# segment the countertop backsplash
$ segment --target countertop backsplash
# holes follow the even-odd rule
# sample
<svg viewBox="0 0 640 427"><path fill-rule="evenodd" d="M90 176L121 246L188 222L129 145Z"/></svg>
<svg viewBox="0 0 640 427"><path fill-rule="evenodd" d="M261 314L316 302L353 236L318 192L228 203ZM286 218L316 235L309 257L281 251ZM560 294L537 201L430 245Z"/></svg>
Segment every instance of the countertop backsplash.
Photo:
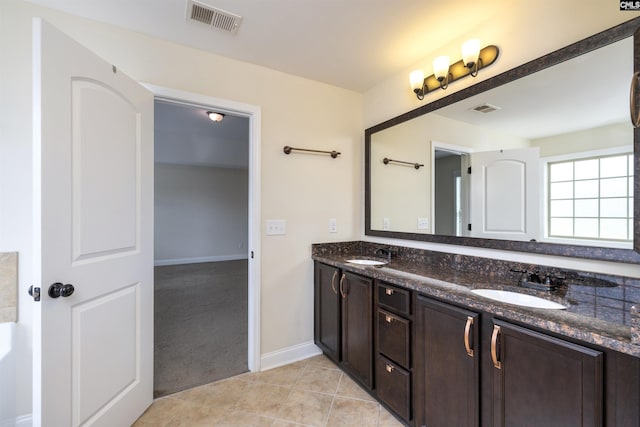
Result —
<svg viewBox="0 0 640 427"><path fill-rule="evenodd" d="M17 322L17 293L18 279L17 275L18 261L18 252L0 252L0 323L5 322Z"/></svg>

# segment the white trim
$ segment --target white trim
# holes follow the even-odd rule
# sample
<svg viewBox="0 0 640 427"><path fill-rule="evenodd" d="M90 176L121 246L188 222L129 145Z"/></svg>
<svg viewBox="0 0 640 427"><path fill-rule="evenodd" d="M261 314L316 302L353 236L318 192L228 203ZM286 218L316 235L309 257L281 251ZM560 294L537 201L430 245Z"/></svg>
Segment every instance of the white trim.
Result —
<svg viewBox="0 0 640 427"><path fill-rule="evenodd" d="M176 259L154 260L154 266L164 266L186 264L202 263L211 262L230 261L237 260L248 259L247 254L236 254L232 255L228 255L214 256L204 257L184 258Z"/></svg>
<svg viewBox="0 0 640 427"><path fill-rule="evenodd" d="M177 103L210 107L222 112L230 113L249 118L250 127L249 138L249 209L248 242L249 254L254 253L254 258L249 257L248 302L248 367L250 371L259 371L261 366L260 351L260 326L261 322L260 313L260 293L261 289L260 278L260 258L261 238L260 234L261 180L261 149L261 107L203 95L143 83L143 85L154 94L157 100L164 100Z"/></svg>
<svg viewBox="0 0 640 427"><path fill-rule="evenodd" d="M266 370L276 368L282 366L314 356L322 354L320 348L315 345L313 341L308 341L308 342L264 354L261 359L261 366L263 371Z"/></svg>

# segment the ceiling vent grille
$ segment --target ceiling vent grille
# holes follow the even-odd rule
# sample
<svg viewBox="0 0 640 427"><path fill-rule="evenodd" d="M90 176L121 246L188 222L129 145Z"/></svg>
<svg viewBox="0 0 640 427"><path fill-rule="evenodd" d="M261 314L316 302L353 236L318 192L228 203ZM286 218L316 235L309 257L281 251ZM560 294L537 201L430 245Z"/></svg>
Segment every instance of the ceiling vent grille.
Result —
<svg viewBox="0 0 640 427"><path fill-rule="evenodd" d="M486 103L472 108L473 111L476 111L482 113L489 113L498 110L502 108L489 104Z"/></svg>
<svg viewBox="0 0 640 427"><path fill-rule="evenodd" d="M194 21L205 24L213 28L219 29L236 35L243 17L191 0L187 0L187 11L186 16L188 21Z"/></svg>

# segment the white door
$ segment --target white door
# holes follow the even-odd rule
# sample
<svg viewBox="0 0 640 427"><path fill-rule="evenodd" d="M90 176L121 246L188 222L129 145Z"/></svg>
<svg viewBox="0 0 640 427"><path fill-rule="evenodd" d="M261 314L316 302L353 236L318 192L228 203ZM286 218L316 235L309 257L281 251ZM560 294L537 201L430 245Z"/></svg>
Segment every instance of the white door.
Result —
<svg viewBox="0 0 640 427"><path fill-rule="evenodd" d="M40 302L34 302L34 426L128 426L152 403L153 343L153 115L153 96L138 84L45 22L34 19L34 135L35 253L42 295ZM48 287L55 282L74 285L75 290L71 296L54 298L48 295Z"/></svg>
<svg viewBox="0 0 640 427"><path fill-rule="evenodd" d="M470 236L475 237L516 240L530 240L539 238L540 196L540 164L538 147L521 149L471 153L471 227Z"/></svg>

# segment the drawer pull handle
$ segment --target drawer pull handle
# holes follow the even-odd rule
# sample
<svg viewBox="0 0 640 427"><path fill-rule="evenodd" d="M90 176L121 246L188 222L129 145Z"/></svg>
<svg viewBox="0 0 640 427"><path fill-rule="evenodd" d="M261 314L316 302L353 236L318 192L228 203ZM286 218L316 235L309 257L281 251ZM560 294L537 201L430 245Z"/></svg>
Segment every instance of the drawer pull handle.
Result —
<svg viewBox="0 0 640 427"><path fill-rule="evenodd" d="M386 288L385 291L386 295L390 295L389 296L394 294L394 290L392 289Z"/></svg>
<svg viewBox="0 0 640 427"><path fill-rule="evenodd" d="M501 363L498 359L497 350L497 341L501 330L500 326L494 325L491 341L491 357L493 364L496 369L501 369Z"/></svg>
<svg viewBox="0 0 640 427"><path fill-rule="evenodd" d="M335 286L335 280L337 277L338 273L337 269L336 271L334 271L331 281L331 288L333 292L334 292L337 296L338 292Z"/></svg>
<svg viewBox="0 0 640 427"><path fill-rule="evenodd" d="M346 298L346 294L343 287L344 281L346 278L346 274L343 274L341 277L339 284L340 293L343 299Z"/></svg>
<svg viewBox="0 0 640 427"><path fill-rule="evenodd" d="M385 319L387 323L392 323L393 321L393 317L389 315L385 315Z"/></svg>
<svg viewBox="0 0 640 427"><path fill-rule="evenodd" d="M386 364L386 370L388 373L392 373L394 371L394 367L392 365Z"/></svg>
<svg viewBox="0 0 640 427"><path fill-rule="evenodd" d="M464 336L464 344L467 355L471 357L474 357L474 351L471 347L470 343L470 339L471 327L473 326L474 322L474 321L473 317L469 316L468 315L465 327Z"/></svg>

